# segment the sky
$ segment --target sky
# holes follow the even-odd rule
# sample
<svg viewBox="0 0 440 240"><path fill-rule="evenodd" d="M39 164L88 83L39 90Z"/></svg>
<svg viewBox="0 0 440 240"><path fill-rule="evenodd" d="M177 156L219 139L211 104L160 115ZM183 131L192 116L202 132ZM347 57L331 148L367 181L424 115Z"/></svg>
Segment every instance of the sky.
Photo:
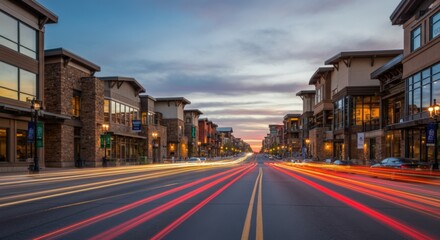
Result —
<svg viewBox="0 0 440 240"><path fill-rule="evenodd" d="M254 151L259 151L263 139L269 132L269 124L282 124L284 115L292 113L302 113L302 100L295 94L302 90L314 90L314 86L307 85L311 76L328 59L342 51L401 49L403 45L403 31L401 26L392 26L389 17L401 0L189 0L39 0L37 1L59 17L58 23L46 25L45 49L62 47L100 66L101 70L96 76L115 76L134 77L146 90L146 94L156 97L184 97L192 103L184 109L199 109L203 114L200 118L207 118L221 127L232 127L235 136L250 144Z"/></svg>

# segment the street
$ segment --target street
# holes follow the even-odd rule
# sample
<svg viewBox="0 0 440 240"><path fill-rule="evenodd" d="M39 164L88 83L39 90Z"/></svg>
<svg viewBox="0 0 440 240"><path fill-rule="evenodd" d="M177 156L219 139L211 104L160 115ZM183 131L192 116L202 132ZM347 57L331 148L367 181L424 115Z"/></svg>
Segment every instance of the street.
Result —
<svg viewBox="0 0 440 240"><path fill-rule="evenodd" d="M421 182L398 181L370 176L309 167L287 163L270 161L262 155L252 155L221 162L205 163L185 163L90 169L80 169L43 171L39 174L9 174L0 176L0 239L440 239L440 185L438 180Z"/></svg>

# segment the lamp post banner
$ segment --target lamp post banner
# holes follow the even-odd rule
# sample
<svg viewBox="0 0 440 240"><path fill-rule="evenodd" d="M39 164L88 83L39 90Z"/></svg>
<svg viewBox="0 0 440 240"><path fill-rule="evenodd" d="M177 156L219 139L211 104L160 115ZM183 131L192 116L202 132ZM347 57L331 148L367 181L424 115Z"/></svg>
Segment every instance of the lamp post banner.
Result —
<svg viewBox="0 0 440 240"><path fill-rule="evenodd" d="M365 133L363 132L359 133L357 133L357 149L363 149L365 141Z"/></svg>
<svg viewBox="0 0 440 240"><path fill-rule="evenodd" d="M436 140L436 132L437 124L435 123L430 123L427 125L426 134L426 146L435 146Z"/></svg>
<svg viewBox="0 0 440 240"><path fill-rule="evenodd" d="M132 120L132 132L141 132L141 120Z"/></svg>
<svg viewBox="0 0 440 240"><path fill-rule="evenodd" d="M42 148L43 146L43 137L44 131L43 126L44 126L42 122L38 122L36 128L36 136L37 146L38 148Z"/></svg>
<svg viewBox="0 0 440 240"><path fill-rule="evenodd" d="M34 122L28 122L28 129L27 140L28 142L32 142L34 141L35 127Z"/></svg>

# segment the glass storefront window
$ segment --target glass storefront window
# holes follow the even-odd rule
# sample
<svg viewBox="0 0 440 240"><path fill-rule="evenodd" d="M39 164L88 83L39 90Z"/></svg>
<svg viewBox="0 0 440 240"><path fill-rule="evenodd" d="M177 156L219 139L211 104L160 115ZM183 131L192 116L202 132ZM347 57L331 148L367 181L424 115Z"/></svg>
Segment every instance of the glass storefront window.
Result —
<svg viewBox="0 0 440 240"><path fill-rule="evenodd" d="M111 105L112 121L114 123L116 123L116 102L112 101L111 100Z"/></svg>
<svg viewBox="0 0 440 240"><path fill-rule="evenodd" d="M121 124L124 125L126 124L126 106L122 104L121 105Z"/></svg>
<svg viewBox="0 0 440 240"><path fill-rule="evenodd" d="M109 104L110 104L109 100L105 99L104 102L104 122L108 123L110 119L110 112L108 111L110 111L109 107L110 108Z"/></svg>
<svg viewBox="0 0 440 240"><path fill-rule="evenodd" d="M2 24L0 30L0 44L5 46L16 51L18 51L18 36L17 25L18 21L6 14L0 11L0 21Z"/></svg>
<svg viewBox="0 0 440 240"><path fill-rule="evenodd" d="M0 162L4 162L8 161L8 129L4 128L0 128Z"/></svg>
<svg viewBox="0 0 440 240"><path fill-rule="evenodd" d="M32 143L27 141L27 130L17 130L16 136L17 140L16 153L16 157L17 161L19 161L23 162L32 157Z"/></svg>
<svg viewBox="0 0 440 240"><path fill-rule="evenodd" d="M38 58L37 57L37 31L8 15L0 11L0 21L2 25L0 29L0 44L14 50L26 55L34 59Z"/></svg>
<svg viewBox="0 0 440 240"><path fill-rule="evenodd" d="M20 79L19 83L20 87L20 101L26 101L28 97L29 98L33 98L36 96L37 88L36 90L37 84L37 75L33 73L20 69L19 75Z"/></svg>
<svg viewBox="0 0 440 240"><path fill-rule="evenodd" d="M0 96L16 100L25 101L29 98L33 98L36 96L37 80L37 75L35 74L5 63L0 61Z"/></svg>
<svg viewBox="0 0 440 240"><path fill-rule="evenodd" d="M18 68L8 64L1 62L0 63L0 95L4 97L14 99L18 99Z"/></svg>
<svg viewBox="0 0 440 240"><path fill-rule="evenodd" d="M362 103L362 98L360 97L354 97L354 107L353 112L355 121L355 125L360 126L362 125L362 114L363 110Z"/></svg>
<svg viewBox="0 0 440 240"><path fill-rule="evenodd" d="M32 58L36 59L37 55L37 35L35 30L21 23L20 24L19 28L20 38L20 47L19 52L24 54Z"/></svg>

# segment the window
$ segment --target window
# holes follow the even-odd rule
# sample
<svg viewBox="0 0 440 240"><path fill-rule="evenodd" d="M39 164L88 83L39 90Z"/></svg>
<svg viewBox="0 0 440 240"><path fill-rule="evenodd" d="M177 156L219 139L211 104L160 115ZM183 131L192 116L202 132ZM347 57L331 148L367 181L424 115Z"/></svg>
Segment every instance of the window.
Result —
<svg viewBox="0 0 440 240"><path fill-rule="evenodd" d="M37 57L37 31L30 27L24 24L4 13L0 11L0 22L2 23L2 27L0 29L0 44L26 55L34 59L38 58Z"/></svg>
<svg viewBox="0 0 440 240"><path fill-rule="evenodd" d="M110 114L109 110L111 109L109 109L110 101L106 99L104 101L104 122L109 123L110 119Z"/></svg>
<svg viewBox="0 0 440 240"><path fill-rule="evenodd" d="M4 128L0 128L0 162L6 162L8 158L7 149L8 151L8 129Z"/></svg>
<svg viewBox="0 0 440 240"><path fill-rule="evenodd" d="M22 161L22 162L26 161L27 158L31 158L32 157L31 152L32 154L31 148L32 150L32 142L28 142L27 137L27 130L17 130L16 136L17 140L16 151L16 157L17 161Z"/></svg>
<svg viewBox="0 0 440 240"><path fill-rule="evenodd" d="M141 119L142 125L147 125L147 112L141 112Z"/></svg>
<svg viewBox="0 0 440 240"><path fill-rule="evenodd" d="M121 105L121 124L124 125L126 124L126 119L128 119L129 107L127 107L127 111L126 110L126 106L122 104ZM127 116L126 114L127 113Z"/></svg>
<svg viewBox="0 0 440 240"><path fill-rule="evenodd" d="M73 117L78 118L80 117L80 104L81 92L76 90L73 91L72 102L72 115Z"/></svg>
<svg viewBox="0 0 440 240"><path fill-rule="evenodd" d="M421 26L419 26L411 32L411 51L415 51L416 49L420 48L421 44Z"/></svg>
<svg viewBox="0 0 440 240"><path fill-rule="evenodd" d="M155 113L153 112L148 112L148 124L151 125L157 124L157 122L156 124L154 120L155 118Z"/></svg>
<svg viewBox="0 0 440 240"><path fill-rule="evenodd" d="M431 17L430 22L430 38L432 39L440 35L440 12L437 12L436 14Z"/></svg>
<svg viewBox="0 0 440 240"><path fill-rule="evenodd" d="M440 63L437 64L420 72L419 72L408 78L407 83L407 103L408 115L412 115L416 114L420 112L428 112L428 107L432 104L434 99L440 100Z"/></svg>
<svg viewBox="0 0 440 240"><path fill-rule="evenodd" d="M28 98L32 98L36 97L37 87L37 78L36 74L32 73L0 61L0 96L17 100L24 101Z"/></svg>
<svg viewBox="0 0 440 240"><path fill-rule="evenodd" d="M116 103L117 102L111 101L111 110L112 116L111 114L112 122L115 123L116 123Z"/></svg>

